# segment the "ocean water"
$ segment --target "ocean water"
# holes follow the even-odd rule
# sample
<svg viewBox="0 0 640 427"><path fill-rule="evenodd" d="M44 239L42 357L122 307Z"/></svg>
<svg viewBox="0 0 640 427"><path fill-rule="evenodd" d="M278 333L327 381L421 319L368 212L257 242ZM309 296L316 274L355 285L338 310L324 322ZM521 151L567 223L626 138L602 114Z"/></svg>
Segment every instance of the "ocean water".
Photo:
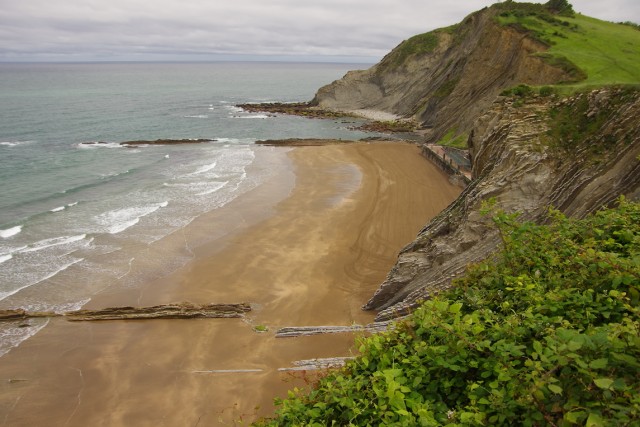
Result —
<svg viewBox="0 0 640 427"><path fill-rule="evenodd" d="M241 195L266 183L283 165L269 148L253 145L257 139L300 137L359 138L367 135L348 129L354 123L244 112L234 105L245 102L308 101L319 87L343 76L349 70L364 67L360 64L229 63L96 63L92 64L0 64L0 304L0 309L15 308L59 312L81 308L97 293L116 282L121 286L135 286L147 277L144 267L166 274L190 260L189 247L183 248L183 253L160 254L153 243L179 233L197 217L220 208ZM46 321L31 320L28 327L12 323L0 325L0 356L46 326ZM211 142L173 146L122 147L119 142L133 140L153 140L162 138L205 138Z"/></svg>

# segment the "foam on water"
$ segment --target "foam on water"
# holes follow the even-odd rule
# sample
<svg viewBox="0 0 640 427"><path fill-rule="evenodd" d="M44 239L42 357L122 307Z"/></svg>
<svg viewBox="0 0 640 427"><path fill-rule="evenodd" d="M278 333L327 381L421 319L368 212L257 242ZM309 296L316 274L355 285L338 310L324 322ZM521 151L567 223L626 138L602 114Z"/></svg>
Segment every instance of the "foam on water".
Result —
<svg viewBox="0 0 640 427"><path fill-rule="evenodd" d="M0 326L0 356L5 354L25 340L35 335L36 334L49 323L49 319L43 320L35 321L28 327L22 327L18 324L14 322Z"/></svg>
<svg viewBox="0 0 640 427"><path fill-rule="evenodd" d="M26 220L24 230L22 225L2 230L2 236L17 236L0 245L0 261L6 269L0 270L0 300L9 307L33 308L53 310L65 303L80 307L91 294L67 281L65 275L71 274L85 283L91 283L90 273L103 278L109 283L135 284L144 276L134 264L148 262L126 253L127 242L152 243L188 224L199 215L228 203L239 195L259 185L263 178L247 175L247 168L255 159L254 148L236 138L219 138L217 144L199 149L190 161L186 161L179 151L170 147L163 150L173 150L169 160L161 154L162 164L158 163L157 168L160 177L167 180L164 184L145 181L146 188L140 188L138 181L119 180L120 172L108 172L98 185L93 181L73 187L65 193L58 193L57 208L40 212L57 212L56 215L36 215ZM105 185L123 186L128 184L131 189L106 200L92 198L92 194L100 194ZM173 256L170 262L164 264L163 269L174 269L191 258L189 254ZM64 235L36 239L41 231L54 229ZM25 330L23 335L13 335L11 347L32 335ZM67 202L68 193L74 193L77 201ZM7 351L5 342L0 344L0 353ZM119 151L103 152L118 155L128 153ZM64 292L56 294L60 286L68 287ZM42 296L43 301L33 301L34 295ZM40 202L50 204L51 199ZM123 206L116 209L108 207Z"/></svg>
<svg viewBox="0 0 640 427"><path fill-rule="evenodd" d="M213 182L210 188L208 190L195 194L198 196L208 195L216 192L226 186L229 182L230 181L225 181L223 182Z"/></svg>
<svg viewBox="0 0 640 427"><path fill-rule="evenodd" d="M140 219L153 213L159 209L168 205L168 201L162 202L151 205L123 208L110 211L100 214L95 217L96 222L101 226L100 231L110 234L117 234L137 224L140 220Z"/></svg>
<svg viewBox="0 0 640 427"><path fill-rule="evenodd" d="M213 162L213 163L199 167L196 171L188 175L197 175L205 173L210 171L214 169L217 165L217 161Z"/></svg>
<svg viewBox="0 0 640 427"><path fill-rule="evenodd" d="M34 141L2 141L1 143L0 141L0 146L12 147L24 145L32 143Z"/></svg>
<svg viewBox="0 0 640 427"><path fill-rule="evenodd" d="M79 301L65 303L61 303L52 305L45 302L36 302L25 305L24 310L31 312L54 312L60 314L68 312L80 310L86 304L91 301L91 298L87 298Z"/></svg>
<svg viewBox="0 0 640 427"><path fill-rule="evenodd" d="M39 251L50 248L56 246L66 245L72 243L80 241L86 238L86 233L81 235L71 236L64 236L46 239L42 240L30 245L23 249L17 251L14 253L26 253Z"/></svg>
<svg viewBox="0 0 640 427"><path fill-rule="evenodd" d="M27 248L27 247L28 246L25 245L17 247L5 246L0 246L0 256L3 256L10 255L18 253Z"/></svg>
<svg viewBox="0 0 640 427"><path fill-rule="evenodd" d="M240 113L246 111L241 108L234 105L225 105L225 108L229 110L232 113Z"/></svg>
<svg viewBox="0 0 640 427"><path fill-rule="evenodd" d="M4 239L6 239L15 236L21 232L23 227L22 225L18 225L20 226L15 226L7 229L1 230L0 231L0 237Z"/></svg>
<svg viewBox="0 0 640 427"><path fill-rule="evenodd" d="M66 270L70 267L82 261L82 258L77 258L61 266L54 271L51 272L45 276L23 285L17 288L6 291L0 291L0 301L1 301L10 296L14 295L19 292L25 289L47 280L60 273Z"/></svg>
<svg viewBox="0 0 640 427"><path fill-rule="evenodd" d="M83 142L76 144L77 148L84 149L97 149L99 148L114 149L129 148L126 146L118 143L112 142L106 143L108 142L101 142L95 141L97 142Z"/></svg>
<svg viewBox="0 0 640 427"><path fill-rule="evenodd" d="M252 115L246 115L242 116L238 115L233 116L234 118L245 119L265 119L270 118L270 116L265 114L254 114Z"/></svg>
<svg viewBox="0 0 640 427"><path fill-rule="evenodd" d="M112 172L99 175L104 179L108 179L116 177L123 175L128 174L132 171L129 170L124 170L126 171L118 172Z"/></svg>

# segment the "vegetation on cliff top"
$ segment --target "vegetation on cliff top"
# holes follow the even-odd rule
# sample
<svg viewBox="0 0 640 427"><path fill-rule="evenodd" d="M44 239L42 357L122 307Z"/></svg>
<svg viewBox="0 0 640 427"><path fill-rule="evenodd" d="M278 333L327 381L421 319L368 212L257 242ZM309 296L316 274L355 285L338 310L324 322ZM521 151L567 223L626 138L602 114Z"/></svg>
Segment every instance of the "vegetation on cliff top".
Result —
<svg viewBox="0 0 640 427"><path fill-rule="evenodd" d="M438 45L438 37L436 31L416 35L404 41L394 49L381 61L380 66L382 68L395 68L405 63L408 58L417 55L425 54L433 52Z"/></svg>
<svg viewBox="0 0 640 427"><path fill-rule="evenodd" d="M621 200L617 208L602 211L583 220L567 219L558 212L550 210L547 226L519 222L515 215L496 213L494 220L503 240L503 249L492 258L471 267L465 277L457 281L455 289L426 303L392 332L361 339L359 349L361 355L341 370L330 373L309 392L293 391L287 400L279 402L280 408L275 419L258 421L257 425L310 426L344 425L451 426L571 425L604 426L639 425L640 416L640 204Z"/></svg>
<svg viewBox="0 0 640 427"><path fill-rule="evenodd" d="M571 4L565 0L551 0L544 4L507 1L492 6L498 13L497 20L501 25L510 26L549 46L546 52L539 54L549 63L565 70L570 76L571 87L595 86L615 84L631 84L640 83L640 33L637 29L637 24L607 22L575 13ZM396 68L406 63L409 58L433 52L438 46L440 32L454 34L465 33L465 25L460 24L414 36L404 41L388 54L380 63L380 69Z"/></svg>
<svg viewBox="0 0 640 427"><path fill-rule="evenodd" d="M572 88L618 84L640 84L640 33L633 26L608 22L573 13L571 5L562 0L554 1L556 10L551 8L551 1L545 5L526 3L507 2L494 5L499 11L498 22L503 25L507 25L527 33L532 37L549 46L548 50L540 55L551 64L564 69L571 75L573 81ZM558 8L562 11L554 13Z"/></svg>
<svg viewBox="0 0 640 427"><path fill-rule="evenodd" d="M583 92L557 102L551 109L549 113L549 124L550 128L548 132L549 143L553 146L572 153L581 148L591 154L593 159L598 160L605 152L612 152L619 143L630 144L632 141L629 136L623 137L619 134L608 133L604 134L600 132L604 124L613 118L616 110L615 106L629 103L640 96L640 89L636 87L623 87L619 88L610 88L605 91L600 91L598 95L592 96L588 93Z"/></svg>

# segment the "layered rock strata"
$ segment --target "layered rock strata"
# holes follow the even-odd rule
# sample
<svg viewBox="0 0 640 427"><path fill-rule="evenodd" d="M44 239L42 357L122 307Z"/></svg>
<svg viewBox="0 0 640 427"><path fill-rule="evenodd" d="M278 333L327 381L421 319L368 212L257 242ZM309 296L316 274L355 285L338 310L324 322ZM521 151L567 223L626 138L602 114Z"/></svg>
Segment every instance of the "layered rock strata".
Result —
<svg viewBox="0 0 640 427"><path fill-rule="evenodd" d="M534 85L556 84L574 78L564 70L548 63L538 54L547 50L547 46L512 28L498 25L495 18L500 9L490 7L469 15L461 24L411 38L401 44L376 65L369 69L349 72L341 79L319 89L311 104L322 110L338 111L353 114L363 111L379 111L415 121L421 128L430 129L427 133L428 142L435 142L451 129L461 133L470 131L477 116L487 109L504 88L523 83Z"/></svg>
<svg viewBox="0 0 640 427"><path fill-rule="evenodd" d="M0 310L0 321L7 321L24 320L29 318L50 317L64 317L70 321L128 320L171 319L214 318L232 318L243 317L245 313L251 311L251 307L248 303L226 304L195 304L185 302L173 304L165 304L147 307L115 307L93 310L79 310L62 313L48 312L29 312L22 309L6 310Z"/></svg>
<svg viewBox="0 0 640 427"><path fill-rule="evenodd" d="M402 250L396 264L384 282L362 309L379 311L375 321L382 321L408 313L422 301L451 286L451 280L464 272L467 265L486 258L499 247L500 238L490 216L481 213L484 202L493 199L496 207L507 212L521 212L523 220L543 221L549 207L554 207L569 216L582 217L604 206L613 204L621 194L633 199L640 199L640 127L637 122L640 112L640 92L626 89L601 89L560 101L548 98L532 98L527 100L499 99L475 121L469 140L474 180L450 206L430 222L419 234L416 240ZM559 116L563 112L576 124L573 133L565 131L572 126Z"/></svg>

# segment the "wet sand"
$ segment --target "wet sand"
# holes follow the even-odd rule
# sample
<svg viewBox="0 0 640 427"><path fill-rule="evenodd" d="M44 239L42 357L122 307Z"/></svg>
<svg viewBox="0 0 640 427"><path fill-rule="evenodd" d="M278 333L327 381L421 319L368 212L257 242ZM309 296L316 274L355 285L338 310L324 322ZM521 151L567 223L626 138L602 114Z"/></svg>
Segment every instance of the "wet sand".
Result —
<svg viewBox="0 0 640 427"><path fill-rule="evenodd" d="M294 166L293 174L285 174L272 184L274 195L296 180L291 194L265 215L271 191L253 192L221 212L191 224L185 232L185 240L225 224L221 217L230 213L250 219L244 227L236 226L222 239L194 249L196 259L171 275L133 289L108 290L91 301L91 309L113 305L147 305L179 301L206 302L250 302L255 309L244 319L202 319L73 323L54 318L40 333L0 359L0 426L183 426L230 425L272 413L272 398L286 396L286 390L305 383L276 369L292 366L293 360L352 355L354 335L344 334L278 339L274 338L275 329L286 326L365 324L374 316L359 309L383 280L396 259L398 251L416 235L420 228L458 195L461 189L449 183L448 178L419 154L419 148L409 144L361 143L296 148L288 152ZM267 325L269 332L257 333L252 326ZM209 372L216 370L251 370L243 373Z"/></svg>

